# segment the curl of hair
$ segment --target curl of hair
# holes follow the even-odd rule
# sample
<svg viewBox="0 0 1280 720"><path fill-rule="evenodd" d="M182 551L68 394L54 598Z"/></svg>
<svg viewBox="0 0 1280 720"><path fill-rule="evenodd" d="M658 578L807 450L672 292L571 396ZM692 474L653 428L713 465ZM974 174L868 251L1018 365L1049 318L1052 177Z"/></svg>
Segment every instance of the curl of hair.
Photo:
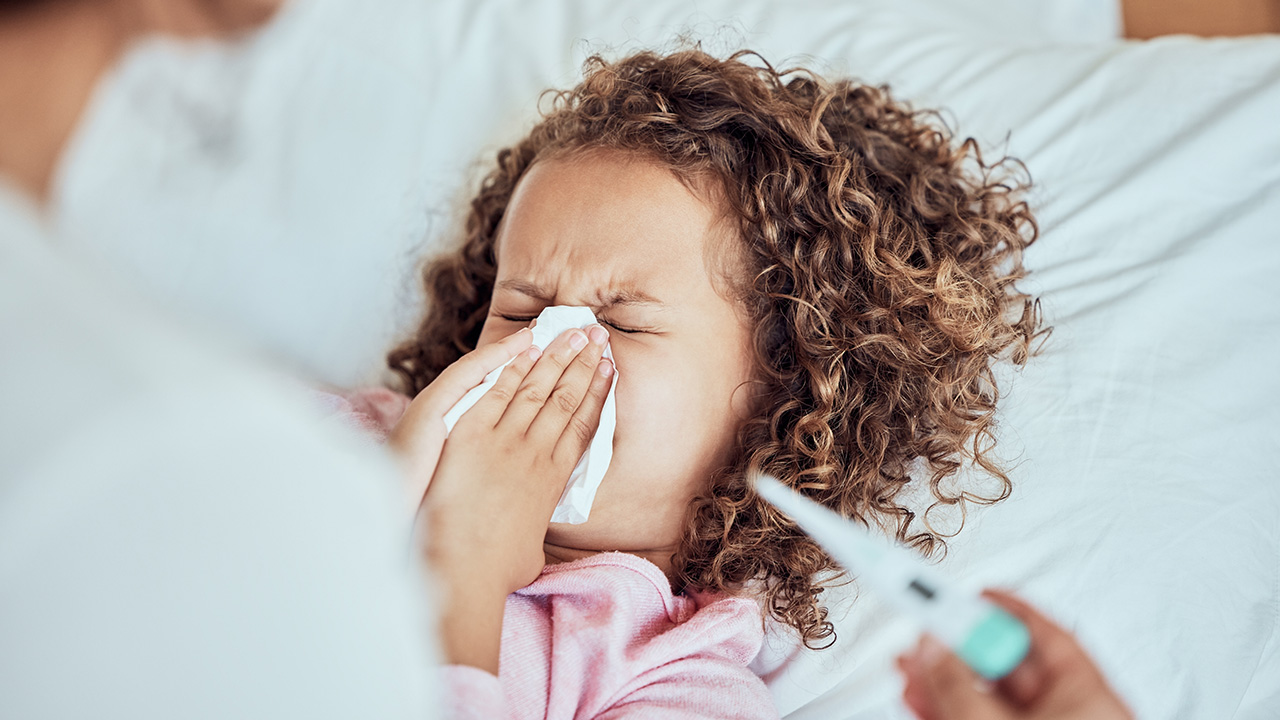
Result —
<svg viewBox="0 0 1280 720"><path fill-rule="evenodd" d="M887 87L823 79L805 70L778 71L748 50L720 60L695 48L668 54L641 52L614 62L591 57L578 87L554 93L550 109L522 142L503 150L470 205L461 248L430 263L424 274L430 310L415 335L387 358L410 394L418 392L478 341L496 276L494 236L517 183L536 160L572 153L615 149L667 167L690 186L709 187L737 231L731 254L733 293L753 327L758 411L740 426L730 464L716 473L690 511L685 538L674 560L679 582L705 591L736 592L753 583L770 615L794 628L811 647L834 634L819 596L838 574L832 561L793 524L751 492L747 474L765 471L845 516L878 525L927 556L945 550L945 534L912 526L917 514L899 498L914 463L927 463L933 505L964 508L966 501L987 504L1008 498L1013 484L990 454L998 393L992 367L998 360L1025 364L1042 329L1038 302L1014 287L1025 274L1022 251L1038 237L1037 224L1022 195L1031 182L997 170L1026 169L1010 157L986 165L972 137L957 144L937 114L893 100ZM999 480L1000 492L980 494L942 486L968 460Z"/></svg>

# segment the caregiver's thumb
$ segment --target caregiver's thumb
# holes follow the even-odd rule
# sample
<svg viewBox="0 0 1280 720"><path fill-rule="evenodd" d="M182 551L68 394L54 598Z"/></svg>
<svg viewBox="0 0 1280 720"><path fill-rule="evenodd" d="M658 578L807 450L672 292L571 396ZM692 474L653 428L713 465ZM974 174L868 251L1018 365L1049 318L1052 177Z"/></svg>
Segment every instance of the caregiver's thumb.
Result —
<svg viewBox="0 0 1280 720"><path fill-rule="evenodd" d="M931 636L925 635L911 653L900 660L899 664L908 678L904 691L904 700L921 720L1004 720L1018 716L1010 713L1005 704L990 694L979 689L977 676L957 657Z"/></svg>
<svg viewBox="0 0 1280 720"><path fill-rule="evenodd" d="M1021 664L1009 675L994 683L986 682L955 654L931 636L925 635L913 651L899 658L899 666L905 676L904 700L920 720L1133 720L1131 714L1074 637L1024 602L1006 593L986 591L983 596L1007 610L1026 625L1032 637L1031 650Z"/></svg>

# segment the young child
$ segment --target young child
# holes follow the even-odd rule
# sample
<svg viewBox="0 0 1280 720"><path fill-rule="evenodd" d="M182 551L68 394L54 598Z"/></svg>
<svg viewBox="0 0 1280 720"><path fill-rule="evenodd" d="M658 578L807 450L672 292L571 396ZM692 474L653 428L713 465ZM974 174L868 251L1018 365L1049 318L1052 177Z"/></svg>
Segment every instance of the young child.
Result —
<svg viewBox="0 0 1280 720"><path fill-rule="evenodd" d="M1023 275L1022 254L1038 232L1019 185L995 176L971 139L957 145L933 117L890 99L887 89L775 70L747 52L722 60L693 50L588 61L582 84L556 95L553 107L521 143L502 151L471 205L461 248L431 263L425 275L430 310L414 337L388 357L414 402L383 394L365 412L406 458L428 521L430 554L446 587L442 633L456 715L480 718L777 717L765 686L747 667L762 643L762 614L792 628L807 645L831 640L818 577L835 566L811 541L749 490L748 471L763 469L847 516L881 526L927 554L943 548L943 536L913 525L914 514L900 497L912 466L923 462L936 505L998 501L1010 493L1010 481L990 458L997 360L1023 364L1041 330L1037 304L1013 285ZM615 366L601 356L607 342L617 365L614 456L585 525L548 523L564 482L592 435ZM550 305L590 306L601 325L560 335L539 357L523 327ZM944 491L940 483L968 459L1001 481L995 497ZM497 384L445 437L441 417L466 390L513 356Z"/></svg>

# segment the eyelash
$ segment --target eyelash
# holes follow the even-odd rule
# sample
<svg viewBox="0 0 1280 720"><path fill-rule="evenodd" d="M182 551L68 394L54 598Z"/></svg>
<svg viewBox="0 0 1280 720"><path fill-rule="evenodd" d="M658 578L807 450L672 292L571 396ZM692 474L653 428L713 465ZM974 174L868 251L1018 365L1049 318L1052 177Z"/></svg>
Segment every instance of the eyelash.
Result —
<svg viewBox="0 0 1280 720"><path fill-rule="evenodd" d="M621 332L628 334L643 333L644 330L625 328L617 325L606 320L601 320L601 322ZM506 320L514 322L527 323L533 320L533 317L515 317L500 314L499 317Z"/></svg>

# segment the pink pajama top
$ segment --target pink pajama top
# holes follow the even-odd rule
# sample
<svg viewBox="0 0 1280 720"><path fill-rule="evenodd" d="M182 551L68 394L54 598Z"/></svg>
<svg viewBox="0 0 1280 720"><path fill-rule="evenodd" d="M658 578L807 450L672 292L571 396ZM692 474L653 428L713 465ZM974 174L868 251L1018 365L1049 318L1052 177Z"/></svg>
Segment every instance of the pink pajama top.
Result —
<svg viewBox="0 0 1280 720"><path fill-rule="evenodd" d="M660 568L637 556L613 552L546 567L535 582L507 597L502 631L499 676L470 666L449 665L440 669L449 695L446 717L469 720L532 719L563 720L612 719L775 719L779 717L764 683L748 667L764 642L761 612L754 599L691 592L675 595ZM325 409L382 440L410 402L407 398L383 389L320 397Z"/></svg>

